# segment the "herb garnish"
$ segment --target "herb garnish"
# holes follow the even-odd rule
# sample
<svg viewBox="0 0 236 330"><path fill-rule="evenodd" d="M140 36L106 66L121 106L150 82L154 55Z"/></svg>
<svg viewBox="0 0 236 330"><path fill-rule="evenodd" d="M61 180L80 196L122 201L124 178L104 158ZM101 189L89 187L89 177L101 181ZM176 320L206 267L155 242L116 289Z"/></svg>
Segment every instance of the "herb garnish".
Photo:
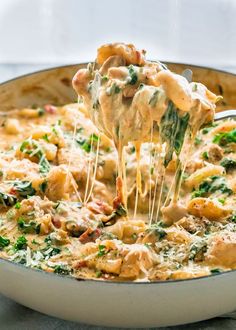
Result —
<svg viewBox="0 0 236 330"><path fill-rule="evenodd" d="M26 240L25 236L22 236L18 237L18 238L15 244L14 243L14 248L16 251L24 249L26 249L27 245L27 238Z"/></svg>
<svg viewBox="0 0 236 330"><path fill-rule="evenodd" d="M234 129L228 132L225 132L217 134L213 139L213 142L219 144L220 146L224 146L228 144L229 143L236 143L236 129Z"/></svg>
<svg viewBox="0 0 236 330"><path fill-rule="evenodd" d="M0 236L0 249L4 249L3 248L8 246L10 244L10 240L7 238Z"/></svg>
<svg viewBox="0 0 236 330"><path fill-rule="evenodd" d="M128 80L128 84L133 85L135 85L136 84L138 80L138 76L136 71L133 65L131 65L128 67L129 75L130 75Z"/></svg>
<svg viewBox="0 0 236 330"><path fill-rule="evenodd" d="M34 233L39 234L40 232L40 224L38 224L34 221L31 221L27 223L23 217L20 217L18 220L18 226L21 231L22 229L22 232L27 233Z"/></svg>
<svg viewBox="0 0 236 330"><path fill-rule="evenodd" d="M220 165L224 167L226 169L226 173L227 172L236 168L236 160L228 158L224 158L221 162Z"/></svg>
<svg viewBox="0 0 236 330"><path fill-rule="evenodd" d="M36 191L32 186L32 183L29 181L16 181L13 183L14 187L14 188L19 195L19 196L24 198L28 196L32 196L35 195Z"/></svg>
<svg viewBox="0 0 236 330"><path fill-rule="evenodd" d="M227 186L223 177L219 176L211 176L206 180L202 182L199 186L199 189L194 191L192 194L192 198L201 197L207 197L212 193L219 191L224 194L232 195L233 193L233 191L229 188Z"/></svg>
<svg viewBox="0 0 236 330"><path fill-rule="evenodd" d="M2 192L1 190L0 192L0 205L1 205L5 207L10 206L14 206L12 205L16 204L17 200L16 196Z"/></svg>
<svg viewBox="0 0 236 330"><path fill-rule="evenodd" d="M38 159L39 163L39 168L41 173L47 173L50 169L50 165L46 157L44 152L38 143L38 142L30 138L24 141L23 141L20 147L20 151L30 156L31 157L35 157Z"/></svg>

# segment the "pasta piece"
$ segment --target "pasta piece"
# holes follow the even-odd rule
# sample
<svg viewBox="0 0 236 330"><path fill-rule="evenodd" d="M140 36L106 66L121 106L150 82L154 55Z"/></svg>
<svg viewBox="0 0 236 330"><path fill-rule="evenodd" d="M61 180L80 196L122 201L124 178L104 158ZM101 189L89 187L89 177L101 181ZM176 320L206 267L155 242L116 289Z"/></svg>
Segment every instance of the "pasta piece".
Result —
<svg viewBox="0 0 236 330"><path fill-rule="evenodd" d="M47 177L47 181L48 183L47 185L46 194L49 199L53 201L64 200L68 200L69 198L73 198L73 195L75 195L75 189L77 189L77 185L70 172L69 173L65 166L61 165L60 166L52 168L49 173Z"/></svg>
<svg viewBox="0 0 236 330"><path fill-rule="evenodd" d="M15 134L19 134L21 131L20 124L18 119L10 118L8 118L5 122L4 126L7 133L10 134L14 135Z"/></svg>
<svg viewBox="0 0 236 330"><path fill-rule="evenodd" d="M219 221L223 220L226 217L233 211L232 209L224 207L221 203L216 200L212 200L208 198L207 198L197 197L199 198L194 198L188 203L187 208L188 212L193 215L199 217L205 217L210 220Z"/></svg>
<svg viewBox="0 0 236 330"><path fill-rule="evenodd" d="M217 165L209 165L207 166L197 170L192 174L185 180L185 183L188 188L197 188L202 181L207 178L211 176L217 175L221 175L225 174L225 170L224 167Z"/></svg>
<svg viewBox="0 0 236 330"><path fill-rule="evenodd" d="M223 233L219 234L212 238L206 257L206 261L210 264L228 268L235 268L236 266L236 233L234 232L221 232Z"/></svg>

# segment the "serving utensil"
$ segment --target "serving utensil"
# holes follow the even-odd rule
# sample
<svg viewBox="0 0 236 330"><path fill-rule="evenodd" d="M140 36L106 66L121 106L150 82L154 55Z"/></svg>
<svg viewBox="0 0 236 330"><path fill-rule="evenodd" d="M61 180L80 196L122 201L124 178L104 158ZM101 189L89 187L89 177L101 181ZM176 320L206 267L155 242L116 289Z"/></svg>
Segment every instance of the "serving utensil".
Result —
<svg viewBox="0 0 236 330"><path fill-rule="evenodd" d="M214 121L217 121L229 118L236 118L236 110L234 109L230 110L228 110L216 113L214 117Z"/></svg>

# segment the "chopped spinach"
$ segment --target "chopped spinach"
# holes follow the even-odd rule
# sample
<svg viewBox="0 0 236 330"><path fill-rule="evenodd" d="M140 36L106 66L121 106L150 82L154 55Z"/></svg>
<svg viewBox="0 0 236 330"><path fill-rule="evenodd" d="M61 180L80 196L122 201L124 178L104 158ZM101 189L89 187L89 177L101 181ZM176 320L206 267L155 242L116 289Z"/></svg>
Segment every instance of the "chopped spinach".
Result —
<svg viewBox="0 0 236 330"><path fill-rule="evenodd" d="M223 177L219 176L211 176L206 180L202 182L199 186L198 190L195 190L192 194L192 198L201 197L207 197L211 194L217 191L219 191L224 194L231 195L233 194L233 191L229 188L227 186Z"/></svg>
<svg viewBox="0 0 236 330"><path fill-rule="evenodd" d="M19 202L17 202L14 207L16 208L14 209L20 209L21 207L21 203Z"/></svg>
<svg viewBox="0 0 236 330"><path fill-rule="evenodd" d="M160 223L156 224L151 225L149 229L148 228L149 233L150 231L154 233L160 241L161 240L165 238L167 234L165 230L160 226Z"/></svg>
<svg viewBox="0 0 236 330"><path fill-rule="evenodd" d="M174 105L172 101L169 101L167 109L161 119L160 130L160 134L163 144L165 141L167 145L167 149L164 161L164 166L167 167L169 163L172 159L174 150L178 156L181 151L189 119L189 113L183 116L179 116L177 109Z"/></svg>
<svg viewBox="0 0 236 330"><path fill-rule="evenodd" d="M64 266L61 265L57 265L54 269L54 273L62 275L68 275L70 274L70 270Z"/></svg>
<svg viewBox="0 0 236 330"><path fill-rule="evenodd" d="M10 206L14 206L12 205L16 204L17 200L16 196L2 192L1 190L0 192L0 205L1 205L5 207Z"/></svg>
<svg viewBox="0 0 236 330"><path fill-rule="evenodd" d="M97 142L99 141L99 137L95 134L93 134L95 133L91 134L88 140L85 139L79 135L77 135L76 140L76 141L80 146L82 149L88 153L91 151L91 143Z"/></svg>
<svg viewBox="0 0 236 330"><path fill-rule="evenodd" d="M18 237L18 238L15 244L14 243L14 248L16 251L24 249L26 249L27 245L27 238L26 240L25 236L22 236Z"/></svg>
<svg viewBox="0 0 236 330"><path fill-rule="evenodd" d="M35 195L36 191L32 186L32 183L29 181L15 181L13 185L14 185L14 188L19 195L19 196L24 198L28 196L32 196Z"/></svg>
<svg viewBox="0 0 236 330"><path fill-rule="evenodd" d="M197 146L201 144L202 143L202 139L198 137L196 137L194 142L195 146Z"/></svg>
<svg viewBox="0 0 236 330"><path fill-rule="evenodd" d="M46 157L44 152L38 143L34 140L30 138L24 141L23 141L20 147L20 151L26 154L30 156L28 157L35 157L38 159L39 165L39 169L42 174L43 174L47 173L50 169L50 165Z"/></svg>
<svg viewBox="0 0 236 330"><path fill-rule="evenodd" d="M39 186L40 189L42 193L45 193L47 188L47 181L46 180L42 182Z"/></svg>
<svg viewBox="0 0 236 330"><path fill-rule="evenodd" d="M118 216L126 216L127 215L127 211L123 205L121 204L119 204L116 209L115 212Z"/></svg>
<svg viewBox="0 0 236 330"><path fill-rule="evenodd" d="M224 146L228 144L229 143L236 143L236 129L233 129L232 131L220 133L214 136L213 141L215 143L219 144L220 146Z"/></svg>
<svg viewBox="0 0 236 330"><path fill-rule="evenodd" d="M10 240L9 239L2 236L0 236L0 249L4 249L3 248L8 246L10 244Z"/></svg>
<svg viewBox="0 0 236 330"><path fill-rule="evenodd" d="M231 170L236 169L236 160L228 158L224 158L221 162L220 165L224 167L226 169L226 173L227 172Z"/></svg>
<svg viewBox="0 0 236 330"><path fill-rule="evenodd" d="M210 270L211 274L217 274L221 273L221 270L217 268L213 269Z"/></svg>
<svg viewBox="0 0 236 330"><path fill-rule="evenodd" d="M113 83L110 88L109 86L106 91L106 94L109 96L116 94L118 94L121 90L121 88L115 83Z"/></svg>
<svg viewBox="0 0 236 330"><path fill-rule="evenodd" d="M20 217L18 220L18 226L20 230L24 233L34 233L39 234L40 232L40 224L38 224L34 221L26 222L23 217Z"/></svg>
<svg viewBox="0 0 236 330"><path fill-rule="evenodd" d="M208 160L209 159L209 155L207 151L204 151L202 154L203 159Z"/></svg>
<svg viewBox="0 0 236 330"><path fill-rule="evenodd" d="M104 245L99 245L98 248L99 250L97 256L100 257L105 255L106 253L106 246Z"/></svg>
<svg viewBox="0 0 236 330"><path fill-rule="evenodd" d="M236 214L233 214L228 220L234 223L236 223Z"/></svg>
<svg viewBox="0 0 236 330"><path fill-rule="evenodd" d="M130 85L134 85L136 84L138 80L138 76L136 71L133 65L130 65L128 68L129 73L129 77L128 82Z"/></svg>
<svg viewBox="0 0 236 330"><path fill-rule="evenodd" d="M194 260L200 257L201 260L201 255L205 253L207 250L207 243L203 240L202 240L198 242L193 244L190 248L189 259L190 260Z"/></svg>
<svg viewBox="0 0 236 330"><path fill-rule="evenodd" d="M45 114L45 110L42 108L38 108L38 116L40 117L44 115Z"/></svg>

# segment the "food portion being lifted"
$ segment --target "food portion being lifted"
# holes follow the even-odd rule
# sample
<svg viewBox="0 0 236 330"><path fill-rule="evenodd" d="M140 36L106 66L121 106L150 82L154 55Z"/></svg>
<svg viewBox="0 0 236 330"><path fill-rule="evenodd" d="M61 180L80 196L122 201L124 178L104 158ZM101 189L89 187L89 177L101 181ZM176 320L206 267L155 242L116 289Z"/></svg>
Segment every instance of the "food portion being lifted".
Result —
<svg viewBox="0 0 236 330"><path fill-rule="evenodd" d="M194 82L189 83L186 78L170 71L162 63L146 60L144 51L137 50L134 46L120 43L103 45L98 49L96 63L88 65L87 69L82 69L78 71L73 80L73 85L77 93L83 100L93 122L103 133L113 140L118 151L118 161L117 198L122 205L127 206L126 172L124 162L123 148L130 142L135 143L137 160L137 191L141 194L140 161L140 145L145 142L156 142L163 146L161 154L156 164L158 173L162 173L162 180L164 183L165 169L176 156L176 169L175 182L173 186L174 195L169 205L162 208L163 217L168 223L179 219L185 214L186 209L178 203L178 196L181 183L181 179L186 160L190 155L191 148L197 132L202 125L212 122L214 117L215 104L219 98L200 83ZM180 154L183 147L184 153Z"/></svg>

